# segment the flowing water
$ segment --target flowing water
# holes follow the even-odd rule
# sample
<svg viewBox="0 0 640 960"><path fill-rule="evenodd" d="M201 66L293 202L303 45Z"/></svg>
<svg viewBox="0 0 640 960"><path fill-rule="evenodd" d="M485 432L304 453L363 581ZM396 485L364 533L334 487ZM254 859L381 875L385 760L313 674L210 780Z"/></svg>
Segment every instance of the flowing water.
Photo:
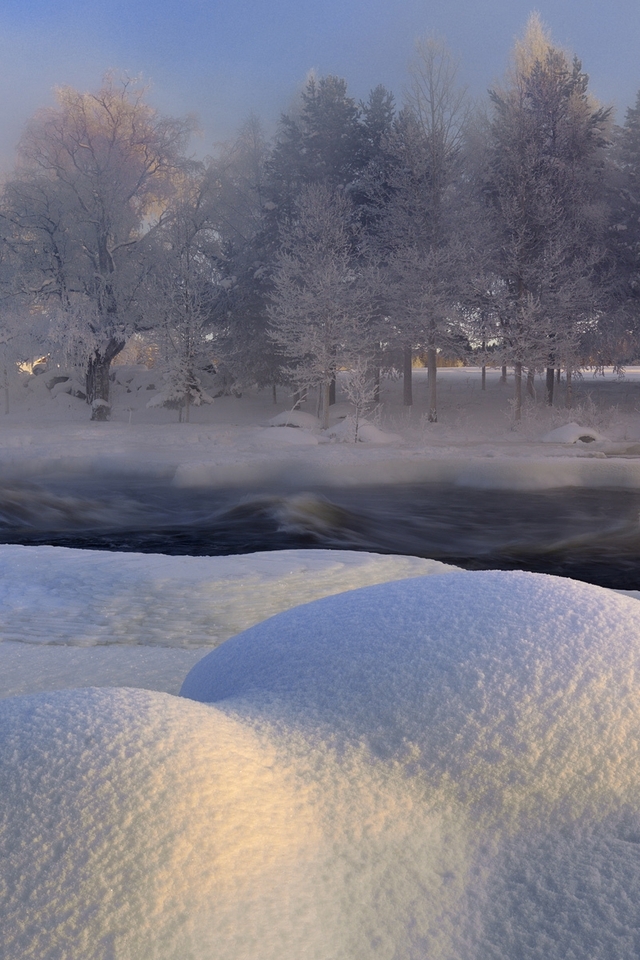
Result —
<svg viewBox="0 0 640 960"><path fill-rule="evenodd" d="M0 542L185 555L222 555L291 548L348 549L434 558L470 569L525 569L562 575L620 589L640 589L640 490L569 488L532 492L489 490L431 484L257 492L179 488L168 478L92 476L0 484Z"/></svg>

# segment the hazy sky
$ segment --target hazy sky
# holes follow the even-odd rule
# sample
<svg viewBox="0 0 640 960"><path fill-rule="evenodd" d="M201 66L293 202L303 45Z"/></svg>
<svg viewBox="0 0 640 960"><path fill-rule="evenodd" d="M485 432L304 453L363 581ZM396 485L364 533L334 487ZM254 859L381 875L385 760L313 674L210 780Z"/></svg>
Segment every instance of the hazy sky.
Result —
<svg viewBox="0 0 640 960"><path fill-rule="evenodd" d="M211 152L216 141L231 137L239 124L252 110L272 123L288 105L310 69L345 77L352 95L364 99L372 87L381 82L401 98L415 37L436 32L462 60L462 77L478 95L503 73L514 38L521 34L530 12L536 8L551 30L553 41L578 55L591 78L591 91L603 101L616 104L619 121L640 87L640 0L539 0L538 4L523 0L152 0L0 0L0 169L12 165L13 150L25 121L38 107L52 102L52 87L67 84L86 90L96 88L107 68L143 76L152 82L151 102L169 114L197 113L203 133L193 147L201 154Z"/></svg>

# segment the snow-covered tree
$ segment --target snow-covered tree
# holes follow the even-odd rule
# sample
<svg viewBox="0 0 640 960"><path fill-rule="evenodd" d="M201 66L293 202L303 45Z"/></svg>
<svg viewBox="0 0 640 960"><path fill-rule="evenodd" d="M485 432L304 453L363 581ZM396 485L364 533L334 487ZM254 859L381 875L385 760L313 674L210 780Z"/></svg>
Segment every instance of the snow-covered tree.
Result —
<svg viewBox="0 0 640 960"><path fill-rule="evenodd" d="M165 406L179 410L179 419L188 422L190 407L213 401L201 383L202 372L212 364L211 318L217 295L217 277L216 264L219 257L219 242L214 223L216 214L208 178L202 168L194 168L189 175L184 175L177 197L168 209L155 237L155 253L145 286L144 305L156 318L155 335L159 349L159 365L164 367L164 387L149 401L148 406Z"/></svg>
<svg viewBox="0 0 640 960"><path fill-rule="evenodd" d="M301 389L318 388L324 428L328 427L330 387L338 368L349 363L368 349L366 321L368 314L368 292L359 281L354 261L355 223L352 206L342 193L321 184L316 184L303 189L298 201L298 214L295 222L281 228L282 247L276 259L270 309L271 335L289 360L287 374Z"/></svg>
<svg viewBox="0 0 640 960"><path fill-rule="evenodd" d="M595 313L595 269L602 256L601 240L605 211L597 204L598 180L610 111L598 107L587 93L588 79L577 58L571 62L563 51L553 46L537 15L530 19L524 38L516 46L504 87L491 92L494 112L490 135L491 149L484 191L495 228L494 269L501 281L502 323L506 356L516 367L515 417L520 418L522 365L548 367L549 401L553 384L553 368L562 363L575 364L580 327L589 324Z"/></svg>
<svg viewBox="0 0 640 960"><path fill-rule="evenodd" d="M443 43L433 38L426 38L418 43L411 73L411 85L405 106L398 116L386 141L386 163L371 188L371 206L379 211L376 237L371 246L386 287L386 314L391 320L389 336L402 346L406 405L412 404L411 387L412 354L418 349L427 351L429 373L429 420L437 421L436 360L439 348L455 353L459 343L456 314L465 268L465 247L460 236L462 221L458 196L464 128L467 114L464 89L457 84L457 64Z"/></svg>
<svg viewBox="0 0 640 960"><path fill-rule="evenodd" d="M282 381L281 369L283 357L268 334L267 302L274 256L277 246L277 223L273 217L274 205L270 197L267 169L270 157L270 148L257 117L250 117L241 127L237 137L210 163L207 172L216 233L219 240L220 254L217 261L219 275L218 294L212 316L212 329L216 351L233 383L241 388L248 385L275 386Z"/></svg>
<svg viewBox="0 0 640 960"><path fill-rule="evenodd" d="M119 81L109 75L96 93L82 93L68 87L57 90L57 106L39 111L28 125L18 147L18 168L6 185L2 207L6 235L20 264L21 293L39 304L55 303L62 314L73 306L72 301L80 296L93 305L86 318L84 341L87 346L86 397L93 406L93 419L105 419L109 413L109 367L133 330L143 322L136 296L145 271L145 242L161 214L184 164L183 151L193 123L161 116L144 101L145 89L132 80Z"/></svg>

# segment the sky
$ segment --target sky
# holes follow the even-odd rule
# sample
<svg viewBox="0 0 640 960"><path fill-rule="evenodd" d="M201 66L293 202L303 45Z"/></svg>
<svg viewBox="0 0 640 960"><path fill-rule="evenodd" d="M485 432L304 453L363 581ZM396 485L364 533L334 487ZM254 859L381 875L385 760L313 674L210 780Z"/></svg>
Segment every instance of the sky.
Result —
<svg viewBox="0 0 640 960"><path fill-rule="evenodd" d="M0 171L12 168L16 144L27 119L40 107L53 103L53 88L67 84L82 90L96 89L107 69L142 77L150 83L149 101L163 112L178 116L195 112L201 129L191 148L200 157L212 153L218 143L230 139L252 111L262 117L270 131L282 111L286 111L311 69L346 78L352 96L365 99L372 88L383 83L401 101L415 39L430 33L444 38L461 63L461 79L480 97L503 74L514 39L523 32L529 14L536 8L550 29L554 42L579 56L591 78L591 90L602 102L615 104L619 122L640 88L640 3L636 0L537 0L375 0L160 0L0 0Z"/></svg>

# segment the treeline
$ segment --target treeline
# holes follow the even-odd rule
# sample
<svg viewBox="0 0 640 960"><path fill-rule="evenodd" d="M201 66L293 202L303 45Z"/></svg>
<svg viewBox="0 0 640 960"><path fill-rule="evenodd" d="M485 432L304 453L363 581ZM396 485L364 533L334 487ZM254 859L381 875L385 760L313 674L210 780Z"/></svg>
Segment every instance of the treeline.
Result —
<svg viewBox="0 0 640 960"><path fill-rule="evenodd" d="M19 143L17 168L5 184L1 202L2 347L6 358L40 350L82 368L94 420L109 416L109 367L134 333L153 343L166 373L161 402L184 408L210 399L201 383L202 371L214 369L229 389L287 383L300 395L313 388L326 421L337 371L346 369L349 394L360 407L376 396L381 378L393 370L403 374L405 404L411 404L411 365L416 354L426 357L429 373L429 420L437 420L437 361L440 356L514 367L516 419L536 371L546 370L547 402L552 403L556 371L564 369L570 404L572 375L588 366L623 365L637 359L640 298L640 95L621 128L591 94L580 62L555 46L536 15L513 50L509 70L485 103L471 104L458 82L457 64L442 42L429 38L418 43L403 104L380 85L360 104L349 95L345 79L312 76L270 142L255 117L245 122L235 141L205 163L187 159L191 122L161 116L146 104L143 89L109 76L96 94L59 90L57 106L35 114Z"/></svg>

